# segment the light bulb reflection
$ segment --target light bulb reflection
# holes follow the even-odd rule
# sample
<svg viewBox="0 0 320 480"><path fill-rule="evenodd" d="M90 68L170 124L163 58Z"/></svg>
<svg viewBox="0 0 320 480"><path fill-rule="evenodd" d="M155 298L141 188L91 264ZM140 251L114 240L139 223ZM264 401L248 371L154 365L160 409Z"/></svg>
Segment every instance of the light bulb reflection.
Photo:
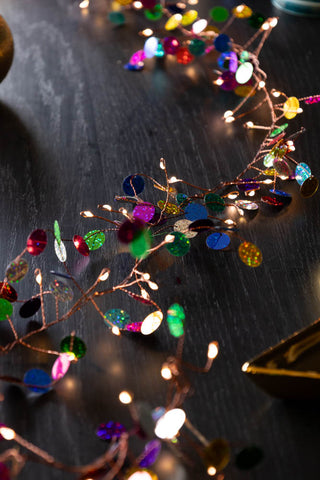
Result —
<svg viewBox="0 0 320 480"><path fill-rule="evenodd" d="M176 408L167 412L157 421L155 429L155 433L158 438L165 439L173 439L178 433L181 428L185 422L186 416L185 412L182 409Z"/></svg>

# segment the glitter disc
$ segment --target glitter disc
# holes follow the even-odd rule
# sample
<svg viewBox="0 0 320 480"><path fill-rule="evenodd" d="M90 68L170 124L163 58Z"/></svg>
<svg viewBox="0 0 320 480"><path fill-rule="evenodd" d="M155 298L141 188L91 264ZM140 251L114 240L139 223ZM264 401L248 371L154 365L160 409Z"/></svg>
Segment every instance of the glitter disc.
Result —
<svg viewBox="0 0 320 480"><path fill-rule="evenodd" d="M193 223L189 220L183 219L182 220L178 220L173 226L174 230L175 231L183 233L187 238L192 238L196 236L197 234L197 232L191 231L189 231L189 225Z"/></svg>
<svg viewBox="0 0 320 480"><path fill-rule="evenodd" d="M297 115L300 104L299 105L299 100L295 97L289 97L286 101L283 106L283 110L285 118L290 119L292 119Z"/></svg>
<svg viewBox="0 0 320 480"><path fill-rule="evenodd" d="M51 379L49 375L44 371L38 368L34 368L27 371L24 376L23 381L29 390L38 393L44 393L49 391L51 384Z"/></svg>
<svg viewBox="0 0 320 480"><path fill-rule="evenodd" d="M47 244L47 235L45 231L41 229L37 229L32 232L29 236L27 240L27 250L30 255L35 256L36 256L42 253L45 248Z"/></svg>
<svg viewBox="0 0 320 480"><path fill-rule="evenodd" d="M125 328L127 325L131 323L130 315L128 313L121 309L111 309L106 312L104 316L109 321L115 326L121 329ZM106 324L110 329L110 326L107 322Z"/></svg>
<svg viewBox="0 0 320 480"><path fill-rule="evenodd" d="M141 220L145 222L149 222L153 217L155 212L155 207L150 203L144 202L146 203L140 203L134 208L133 213L133 217Z"/></svg>
<svg viewBox="0 0 320 480"><path fill-rule="evenodd" d="M54 279L51 283L50 282L49 289L52 293L59 301L64 302L69 301L73 299L73 292L72 290L67 284L60 280L59 280Z"/></svg>
<svg viewBox="0 0 320 480"><path fill-rule="evenodd" d="M228 19L229 15L229 11L224 7L220 6L216 6L210 10L210 15L213 20L217 22L224 22Z"/></svg>
<svg viewBox="0 0 320 480"><path fill-rule="evenodd" d="M88 256L90 252L89 249L89 248L86 242L82 237L78 235L74 235L73 238L73 243L76 249L80 254L84 256Z"/></svg>
<svg viewBox="0 0 320 480"><path fill-rule="evenodd" d="M241 243L238 249L239 256L242 261L248 266L253 267L258 267L262 262L262 254L258 247L253 244L249 242L245 241L245 242Z"/></svg>
<svg viewBox="0 0 320 480"><path fill-rule="evenodd" d="M245 191L243 192L249 191L256 190L260 188L259 183L249 178L245 179L241 179L237 187L240 191Z"/></svg>
<svg viewBox="0 0 320 480"><path fill-rule="evenodd" d="M251 8L243 4L238 6L237 6L232 9L232 13L235 17L240 18L248 18L252 16L252 12L253 13Z"/></svg>
<svg viewBox="0 0 320 480"><path fill-rule="evenodd" d="M65 262L67 258L67 254L65 246L63 242L61 240L60 245L57 240L56 238L54 241L54 247L56 255L60 262L64 263Z"/></svg>
<svg viewBox="0 0 320 480"><path fill-rule="evenodd" d="M286 161L280 158L276 158L273 163L273 166L278 175L282 177L289 177L290 173L290 169Z"/></svg>
<svg viewBox="0 0 320 480"><path fill-rule="evenodd" d="M220 250L225 248L229 246L230 242L230 238L227 234L223 233L215 232L208 236L206 240L206 243L209 248L216 250Z"/></svg>
<svg viewBox="0 0 320 480"><path fill-rule="evenodd" d="M319 182L317 178L312 175L313 176L308 177L303 183L300 188L300 194L305 198L307 198L313 196L317 191L319 186Z"/></svg>
<svg viewBox="0 0 320 480"><path fill-rule="evenodd" d="M233 72L229 71L224 71L226 72L223 72L220 78L221 79L223 83L220 86L221 89L225 91L231 91L237 88L237 82L235 78L235 74Z"/></svg>
<svg viewBox="0 0 320 480"><path fill-rule="evenodd" d="M227 35L223 34L219 34L215 39L213 43L215 48L218 52L222 52L229 51L230 49L230 43L231 43L230 39Z"/></svg>
<svg viewBox="0 0 320 480"><path fill-rule="evenodd" d="M201 219L205 219L209 216L208 215L206 208L202 205L197 203L189 203L185 209L185 218L188 220L193 221Z"/></svg>
<svg viewBox="0 0 320 480"><path fill-rule="evenodd" d="M222 470L226 467L230 460L230 449L229 445L227 441L221 438L217 438L212 441L204 448L203 455L204 461L207 467L212 466L218 471Z"/></svg>
<svg viewBox="0 0 320 480"><path fill-rule="evenodd" d="M272 154L268 153L268 154L264 156L264 158L263 163L265 167L269 168L273 166L273 163L275 158Z"/></svg>
<svg viewBox="0 0 320 480"><path fill-rule="evenodd" d="M206 206L211 210L215 212L221 212L224 210L225 206L225 202L223 198L220 195L212 193L208 193L204 198Z"/></svg>
<svg viewBox="0 0 320 480"><path fill-rule="evenodd" d="M209 219L202 219L192 222L189 226L189 231L198 233L200 232L204 232L210 230L214 226L213 222Z"/></svg>
<svg viewBox="0 0 320 480"><path fill-rule="evenodd" d="M141 176L137 175L130 175L124 179L122 186L124 191L126 195L133 196L140 194L144 189L145 184L144 180Z"/></svg>
<svg viewBox="0 0 320 480"><path fill-rule="evenodd" d="M84 342L79 338L73 335L71 335L66 337L61 341L60 345L60 349L62 353L73 353L77 359L81 358L85 355L86 351L86 346Z"/></svg>
<svg viewBox="0 0 320 480"><path fill-rule="evenodd" d="M118 233L118 238L120 242L125 243L127 244L132 242L134 238L138 235L143 231L145 227L145 223L142 220L138 219L133 220L135 221L128 220L124 221L119 228Z"/></svg>
<svg viewBox="0 0 320 480"><path fill-rule="evenodd" d="M282 202L274 197L268 196L262 196L261 198L261 202L266 205L276 207L281 207L284 205L283 202Z"/></svg>
<svg viewBox="0 0 320 480"><path fill-rule="evenodd" d="M263 451L258 447L254 445L246 447L239 452L236 456L235 463L238 468L242 470L246 470L250 469L254 467L261 462L264 457Z"/></svg>
<svg viewBox="0 0 320 480"><path fill-rule="evenodd" d="M6 299L7 300L11 303L13 303L17 300L18 296L16 290L10 285L8 283L0 282L0 298Z"/></svg>
<svg viewBox="0 0 320 480"><path fill-rule="evenodd" d="M152 242L152 236L149 230L144 229L136 236L134 238L131 243L130 242L129 248L131 255L135 258L141 259L145 258L148 254L148 250L151 248Z"/></svg>
<svg viewBox="0 0 320 480"><path fill-rule="evenodd" d="M113 438L120 438L121 435L127 431L125 427L121 424L117 422L110 421L110 422L102 424L100 424L96 432L97 435L100 439L105 440L110 440Z"/></svg>
<svg viewBox="0 0 320 480"><path fill-rule="evenodd" d="M190 25L196 20L198 16L198 12L195 10L189 10L182 16L181 23L182 26L186 26Z"/></svg>
<svg viewBox="0 0 320 480"><path fill-rule="evenodd" d="M167 312L167 322L169 330L172 336L176 337L177 338L183 335L184 333L185 314L184 310L182 306L178 304L174 304L169 307L169 308Z"/></svg>
<svg viewBox="0 0 320 480"><path fill-rule="evenodd" d="M239 199L241 200L235 200L235 202L234 202L236 206L245 210L256 210L260 207L257 204L248 200L243 200Z"/></svg>
<svg viewBox="0 0 320 480"><path fill-rule="evenodd" d="M224 70L227 70L231 72L235 73L238 67L238 58L235 52L229 51L230 52L225 52L220 55L217 61L219 67Z"/></svg>
<svg viewBox="0 0 320 480"><path fill-rule="evenodd" d="M0 321L6 320L8 315L9 317L11 316L13 312L13 308L10 302L7 300L3 298L0 298Z"/></svg>
<svg viewBox="0 0 320 480"><path fill-rule="evenodd" d="M54 235L59 245L60 245L61 241L61 234L59 224L57 220L55 220L54 223Z"/></svg>
<svg viewBox="0 0 320 480"><path fill-rule="evenodd" d="M17 261L13 261L7 268L6 273L6 277L9 283L16 283L23 279L27 273L29 268L28 264L26 260L22 258L21 258Z"/></svg>
<svg viewBox="0 0 320 480"><path fill-rule="evenodd" d="M288 193L284 191L275 189L270 189L270 193L271 193L277 197L280 200L287 205L291 202L292 198L292 196Z"/></svg>
<svg viewBox="0 0 320 480"><path fill-rule="evenodd" d="M302 185L306 179L310 177L311 175L311 170L309 166L305 163L300 163L296 166L295 173L295 178L299 185Z"/></svg>
<svg viewBox="0 0 320 480"><path fill-rule="evenodd" d="M71 362L74 357L72 354L67 353L63 353L59 355L59 356L55 361L52 368L51 372L51 376L53 380L59 380L64 377L67 372L69 369Z"/></svg>
<svg viewBox="0 0 320 480"><path fill-rule="evenodd" d="M105 234L99 230L93 230L84 235L83 239L84 239L90 251L93 251L98 249L101 248L105 241Z"/></svg>
<svg viewBox="0 0 320 480"><path fill-rule="evenodd" d="M166 202L162 200L159 200L157 203L158 207L162 210L169 214L175 215L180 213L180 208L176 205L171 203L167 203L166 205Z"/></svg>
<svg viewBox="0 0 320 480"><path fill-rule="evenodd" d="M146 468L152 465L156 461L161 450L161 443L160 441L155 439L156 440L152 440L146 444L143 452L139 458L143 457L142 458L139 463L140 468L141 467L145 467Z"/></svg>
<svg viewBox="0 0 320 480"><path fill-rule="evenodd" d="M190 240L183 234L179 232L173 232L169 235L173 235L175 238L173 242L167 244L166 247L167 249L172 255L177 256L184 256L190 249Z"/></svg>
<svg viewBox="0 0 320 480"><path fill-rule="evenodd" d="M21 307L19 311L19 315L23 318L28 318L32 316L39 310L41 306L41 302L40 298L36 297L36 298L31 299L24 303Z"/></svg>

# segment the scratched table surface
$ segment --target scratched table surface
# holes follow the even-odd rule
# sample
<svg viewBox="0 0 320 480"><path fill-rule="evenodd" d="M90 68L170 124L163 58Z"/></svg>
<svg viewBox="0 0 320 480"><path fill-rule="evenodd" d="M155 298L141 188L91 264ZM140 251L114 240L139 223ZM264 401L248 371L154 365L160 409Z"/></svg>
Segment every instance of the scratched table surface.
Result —
<svg viewBox="0 0 320 480"><path fill-rule="evenodd" d="M224 93L211 85L202 60L184 68L172 62L148 62L142 73L129 72L123 68L132 53L142 47L144 41L137 33L146 24L139 14L129 14L127 25L121 28L113 27L107 19L107 5L103 0L95 1L87 14L70 0L0 0L0 11L12 29L15 42L15 56L12 68L0 89L0 167L1 271L24 247L27 236L34 228L51 228L55 219L59 221L65 239L106 225L100 220L80 218L79 211L95 210L98 203L113 203L114 195L121 194L123 177L141 171L163 180L158 159L166 158L169 174L208 188L235 177L252 158L263 137L259 132L248 132L239 124L225 125L221 120L224 111L234 107L240 99L232 93ZM214 252L206 248L201 234L193 241L190 253L166 268L161 263L150 265L152 277L160 286L154 297L164 311L174 302L182 304L186 312L185 359L198 365L205 363L208 340L218 340L221 353L209 374L192 377L194 394L186 399L184 408L190 421L209 439L223 437L229 440L234 450L250 444L260 445L266 455L263 462L253 470L243 473L231 465L226 474L229 479L294 480L319 478L320 458L318 452L320 420L319 404L275 400L258 390L241 372L241 365L265 349L317 319L320 308L320 277L319 194L310 199L301 199L296 183L288 186L293 195L292 205L276 217L259 215L241 227L242 235L259 246L265 258L258 269L249 269L237 258L237 243L227 252ZM65 463L80 464L88 463L104 451L106 445L94 436L97 424L116 419L129 426L131 421L127 408L119 404L118 393L124 389L132 391L137 402L144 402L153 407L166 403L166 385L160 376L160 366L177 344L164 325L150 338L136 334L113 337L93 308L87 306L69 320L42 335L38 344L57 349L61 339L73 330L87 343L87 356L71 368L65 379L50 394L35 397L19 386L2 383L1 421L12 427L21 435ZM248 2L254 9L281 18L261 54L261 65L268 74L269 85L296 97L320 93L319 20L290 16L278 11L267 1ZM103 266L111 267L110 283L122 279L132 264L129 254L117 252L116 236L110 234L101 250L94 252L86 269L75 253L70 252L70 267L83 287L90 285ZM304 125L307 130L296 144L295 160L309 163L315 175L319 175L319 136L320 106L305 106L305 112L289 123L290 134ZM190 455L188 465L167 450L155 466L161 480L208 479L197 456ZM17 348L1 359L0 373L22 377L26 369L39 366L50 372L52 357ZM148 309L124 295L117 295L101 298L100 309L123 308L136 320L144 318ZM30 270L41 267L46 285L51 281L49 270L62 270L50 244L42 256L30 260ZM19 478L68 479L71 475L34 463L28 463ZM36 287L31 272L18 288L20 298L30 298ZM240 20L232 30L233 37L245 40L253 31ZM30 322L17 316L12 319L20 333L32 328L40 317ZM149 183L143 198L156 202L162 194ZM8 327L3 321L0 330L3 344L11 338ZM130 446L136 455L142 449L142 442ZM48 319L54 318L53 304L47 306ZM209 1L200 6L204 13L213 5Z"/></svg>

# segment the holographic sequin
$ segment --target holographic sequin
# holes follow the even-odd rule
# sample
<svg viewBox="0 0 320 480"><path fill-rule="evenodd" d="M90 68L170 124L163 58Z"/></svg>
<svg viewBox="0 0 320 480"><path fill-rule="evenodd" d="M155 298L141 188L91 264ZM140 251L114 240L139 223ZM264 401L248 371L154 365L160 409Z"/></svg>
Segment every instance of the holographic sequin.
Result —
<svg viewBox="0 0 320 480"><path fill-rule="evenodd" d="M54 247L56 255L60 262L64 263L65 261L66 263L67 255L66 248L63 242L61 240L60 245L57 240L56 238L54 242Z"/></svg>
<svg viewBox="0 0 320 480"><path fill-rule="evenodd" d="M244 263L248 266L253 267L258 267L262 262L262 254L258 247L253 244L249 242L245 241L246 242L241 243L238 249L239 256L243 263Z"/></svg>
<svg viewBox="0 0 320 480"><path fill-rule="evenodd" d="M183 256L190 250L190 240L183 234L179 232L173 232L169 235L173 235L175 238L173 242L167 244L166 247L169 252L173 255L178 257Z"/></svg>
<svg viewBox="0 0 320 480"><path fill-rule="evenodd" d="M49 391L51 387L51 378L46 372L38 368L34 368L27 371L24 376L23 381L29 390L36 393L45 393Z"/></svg>
<svg viewBox="0 0 320 480"><path fill-rule="evenodd" d="M116 309L118 308L114 309L111 309L106 312L104 316L110 322L115 326L121 329L125 328L127 325L131 323L130 315L122 309ZM106 325L110 327L110 326L107 322Z"/></svg>
<svg viewBox="0 0 320 480"><path fill-rule="evenodd" d="M176 205L171 203L167 203L167 204L165 207L166 202L162 200L159 200L157 203L158 207L166 213L173 215L176 215L180 213L180 208Z"/></svg>
<svg viewBox="0 0 320 480"><path fill-rule="evenodd" d="M92 251L96 250L100 248L101 248L105 241L105 234L99 230L93 230L85 234L83 238L88 246L89 250Z"/></svg>
<svg viewBox="0 0 320 480"><path fill-rule="evenodd" d="M67 284L60 280L55 279L50 283L49 288L49 289L52 293L58 300L62 302L71 301L73 298L73 292L72 290Z"/></svg>
<svg viewBox="0 0 320 480"><path fill-rule="evenodd" d="M16 283L23 279L27 273L29 268L27 261L23 258L18 259L20 260L14 261L7 267L6 273L6 277L9 283Z"/></svg>
<svg viewBox="0 0 320 480"><path fill-rule="evenodd" d="M71 335L66 337L61 341L60 345L60 349L62 353L73 353L77 359L81 358L85 355L86 351L86 346L84 342L79 338L77 336Z"/></svg>
<svg viewBox="0 0 320 480"><path fill-rule="evenodd" d="M106 423L100 424L96 432L96 435L102 440L110 440L114 438L120 438L121 435L127 431L125 427L121 424L118 422L108 421L110 422Z"/></svg>

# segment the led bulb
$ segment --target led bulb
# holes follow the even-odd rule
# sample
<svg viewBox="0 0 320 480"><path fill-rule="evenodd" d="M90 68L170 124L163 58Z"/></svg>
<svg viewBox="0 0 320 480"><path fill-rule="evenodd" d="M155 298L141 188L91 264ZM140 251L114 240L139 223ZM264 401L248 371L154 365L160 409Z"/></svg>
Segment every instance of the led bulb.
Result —
<svg viewBox="0 0 320 480"><path fill-rule="evenodd" d="M153 30L149 28L145 29L140 33L144 36L147 37L148 37L152 35L153 35Z"/></svg>
<svg viewBox="0 0 320 480"><path fill-rule="evenodd" d="M104 268L100 274L99 279L99 281L106 281L108 279L110 272L111 271L107 268L105 268L105 270Z"/></svg>
<svg viewBox="0 0 320 480"><path fill-rule="evenodd" d="M85 218L94 217L94 214L90 211L84 211L80 212L80 215L84 217Z"/></svg>
<svg viewBox="0 0 320 480"><path fill-rule="evenodd" d="M207 20L203 19L199 19L193 24L192 29L192 30L194 34L198 34L202 32L207 26L208 24Z"/></svg>
<svg viewBox="0 0 320 480"><path fill-rule="evenodd" d="M242 366L241 370L244 372L246 372L249 366L249 362L245 362Z"/></svg>
<svg viewBox="0 0 320 480"><path fill-rule="evenodd" d="M224 113L224 117L225 119L231 116L233 116L233 111L229 110Z"/></svg>
<svg viewBox="0 0 320 480"><path fill-rule="evenodd" d="M132 403L132 401L133 399L131 394L127 391L122 391L119 395L119 399L122 404L127 404L125 405Z"/></svg>
<svg viewBox="0 0 320 480"><path fill-rule="evenodd" d="M0 434L4 439L10 441L8 440L13 440L15 437L15 431L10 428L6 427L0 427Z"/></svg>
<svg viewBox="0 0 320 480"><path fill-rule="evenodd" d="M163 379L168 380L172 379L172 373L170 369L167 364L163 364L162 368L161 369L161 375Z"/></svg>
<svg viewBox="0 0 320 480"><path fill-rule="evenodd" d="M217 78L219 79L216 79L213 83L219 86L221 86L224 82L222 78Z"/></svg>
<svg viewBox="0 0 320 480"><path fill-rule="evenodd" d="M119 336L121 335L120 329L116 326L113 326L111 330L114 335Z"/></svg>
<svg viewBox="0 0 320 480"><path fill-rule="evenodd" d="M225 123L231 123L236 119L232 116L228 116L230 117L225 118Z"/></svg>
<svg viewBox="0 0 320 480"><path fill-rule="evenodd" d="M134 1L133 3L133 7L138 10L143 8L143 6L142 2L138 1Z"/></svg>
<svg viewBox="0 0 320 480"><path fill-rule="evenodd" d="M216 468L213 466L209 466L207 470L208 475L211 476L215 476L217 472Z"/></svg>
<svg viewBox="0 0 320 480"><path fill-rule="evenodd" d="M176 408L166 412L162 417L157 421L155 429L155 433L158 438L165 439L172 439L176 436L186 420L186 414L182 409Z"/></svg>
<svg viewBox="0 0 320 480"><path fill-rule="evenodd" d="M259 88L264 88L266 84L264 81L260 81L259 84Z"/></svg>
<svg viewBox="0 0 320 480"><path fill-rule="evenodd" d="M160 160L160 168L164 170L165 170L166 166L165 160L162 158Z"/></svg>
<svg viewBox="0 0 320 480"><path fill-rule="evenodd" d="M144 335L149 335L153 333L154 331L158 329L161 324L163 317L163 315L161 311L155 311L147 316L143 321L141 327L141 333Z"/></svg>
<svg viewBox="0 0 320 480"><path fill-rule="evenodd" d="M249 122L246 122L245 126L248 128L253 128L254 127L254 123L251 121L247 121Z"/></svg>
<svg viewBox="0 0 320 480"><path fill-rule="evenodd" d="M274 17L269 21L269 26L270 24L271 28L273 28L277 25L278 21L279 20L275 17Z"/></svg>
<svg viewBox="0 0 320 480"><path fill-rule="evenodd" d="M89 4L89 0L83 0L79 5L80 8L83 9L88 8Z"/></svg>
<svg viewBox="0 0 320 480"><path fill-rule="evenodd" d="M104 206L103 204L101 208L108 211L112 211L112 207L110 205L106 204Z"/></svg>
<svg viewBox="0 0 320 480"><path fill-rule="evenodd" d="M207 356L209 359L213 359L217 357L219 349L218 348L218 343L216 342L211 342L208 346L208 351Z"/></svg>
<svg viewBox="0 0 320 480"><path fill-rule="evenodd" d="M149 281L148 284L149 287L153 290L158 290L159 287L158 287L157 283Z"/></svg>
<svg viewBox="0 0 320 480"><path fill-rule="evenodd" d="M167 236L166 234L165 241L167 243L171 243L175 240L175 236L170 234L168 234Z"/></svg>
<svg viewBox="0 0 320 480"><path fill-rule="evenodd" d="M36 281L41 287L42 283L42 276L41 272L38 272L35 278Z"/></svg>

